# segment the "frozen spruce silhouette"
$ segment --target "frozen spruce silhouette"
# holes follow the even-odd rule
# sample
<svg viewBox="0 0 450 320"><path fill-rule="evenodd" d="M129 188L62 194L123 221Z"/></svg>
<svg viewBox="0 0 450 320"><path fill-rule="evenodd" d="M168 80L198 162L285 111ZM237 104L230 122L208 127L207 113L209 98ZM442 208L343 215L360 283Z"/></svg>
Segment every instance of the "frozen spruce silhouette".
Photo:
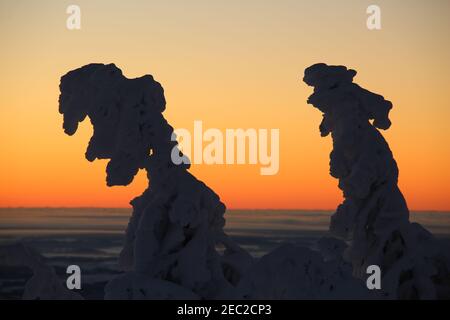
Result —
<svg viewBox="0 0 450 320"><path fill-rule="evenodd" d="M352 263L354 276L361 278L366 277L366 268L370 265L378 265L382 272L382 293L390 298L450 298L450 269L449 249L444 247L426 230L418 224L409 222L409 211L404 198L397 184L399 172L390 148L378 129L386 130L390 127L389 112L393 105L381 96L365 90L352 81L357 72L342 66L330 66L320 63L305 69L304 82L314 87L314 93L308 98L308 103L319 109L324 115L319 131L323 137L331 134L333 141L333 149L330 155L330 174L339 180L339 187L343 192L345 200L337 209L331 220L330 231L334 236L348 241L349 245L344 252L344 258Z"/></svg>
<svg viewBox="0 0 450 320"><path fill-rule="evenodd" d="M69 72L61 78L60 112L64 115L64 131L70 135L75 133L80 122L88 116L95 130L86 151L86 158L90 161L97 159L110 159L106 168L108 185L128 185L140 169L146 169L149 180L149 187L143 194L132 201L133 211L126 233L126 241L120 256L120 264L126 272L109 282L105 289L107 298L118 299L258 298L275 299L352 297L363 285L351 277L351 270L338 254L330 255L331 259L325 260L319 253L306 248L285 245L258 260L254 259L226 236L223 231L225 206L214 192L190 174L186 165L174 165L171 159L171 153L176 144L171 138L173 129L164 118L165 101L162 86L149 75L134 79L127 79L115 65L91 64ZM225 249L222 254L216 250L216 245L222 245ZM330 239L335 252L335 240Z"/></svg>
<svg viewBox="0 0 450 320"><path fill-rule="evenodd" d="M106 170L107 186L128 185L141 168L147 171L149 186L142 195L131 201L133 212L127 228L125 244L120 256L120 266L127 272L108 283L105 297L115 299L219 298L232 291L251 261L251 257L223 233L225 206L214 192L187 171L188 165L175 165L171 160L171 153L176 144L171 138L173 129L162 116L166 104L163 89L150 75L128 80L114 64L91 64L69 72L61 78L59 108L64 117L63 129L70 135L75 133L79 124L88 116L93 126L93 135L86 150L86 158L90 161L97 159L109 159ZM215 249L219 244L224 247L223 253Z"/></svg>
<svg viewBox="0 0 450 320"><path fill-rule="evenodd" d="M450 298L450 251L418 224L409 222L409 210L397 185L398 169L388 145L378 130L390 128L389 112L393 105L381 96L368 92L352 82L356 72L343 66L314 65L305 70L304 81L315 88L308 101L324 113L320 129L322 136L332 135L333 150L330 156L330 173L338 179L345 198L333 216L330 227L332 237L321 238L315 250L289 244L283 245L259 259L253 259L223 232L225 206L214 192L187 171L188 165L174 165L170 155L177 142L172 141L173 129L164 118L165 100L162 86L149 75L128 80L115 65L91 64L70 72L61 78L60 112L64 115L64 131L70 135L75 133L80 122L88 116L95 130L85 153L88 160L108 159L106 183L110 186L130 184L140 168L147 171L149 186L142 195L132 200L133 211L126 233L126 239L119 261L125 272L108 283L105 297L115 299L183 299L240 298L266 299L337 298ZM382 270L382 290L374 292L365 287L366 267L377 264Z"/></svg>

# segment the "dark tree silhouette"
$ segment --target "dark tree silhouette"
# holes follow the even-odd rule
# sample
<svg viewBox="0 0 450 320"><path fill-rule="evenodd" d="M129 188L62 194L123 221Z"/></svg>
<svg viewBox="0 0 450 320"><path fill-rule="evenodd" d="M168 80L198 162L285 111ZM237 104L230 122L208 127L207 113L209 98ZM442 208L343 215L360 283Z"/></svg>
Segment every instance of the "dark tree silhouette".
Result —
<svg viewBox="0 0 450 320"><path fill-rule="evenodd" d="M251 261L251 257L223 233L225 206L213 191L187 171L188 165L175 165L171 160L171 153L176 144L172 139L173 129L161 115L166 105L163 89L150 75L128 80L114 64L91 64L69 72L61 78L60 112L64 115L64 131L70 135L74 134L80 122L89 117L94 130L86 152L86 158L90 161L97 159L110 159L106 168L108 185L128 185L140 169L146 169L150 183L147 190L140 196L131 201L133 212L126 233L126 241L120 256L120 264L127 273L111 281L106 288L106 298L216 298L231 290ZM226 248L221 255L215 248L219 243Z"/></svg>
<svg viewBox="0 0 450 320"><path fill-rule="evenodd" d="M85 154L88 160L109 159L106 171L108 185L128 185L140 168L147 171L150 187L132 201L133 213L127 228L125 244L120 257L120 263L125 272L106 285L106 298L136 299L153 298L247 298L270 299L331 298L450 298L450 251L419 224L409 222L409 211L405 200L398 187L398 169L390 148L378 129L388 129L391 124L388 114L393 105L381 96L370 92L353 83L356 72L343 66L313 65L305 70L304 81L315 89L307 101L324 113L320 129L322 137L331 134L334 148L330 156L330 174L338 180L345 199L332 217L330 228L331 236L320 239L317 251L292 245L283 245L259 259L254 259L226 236L223 230L225 206L214 192L188 172L186 164L174 165L170 155L177 146L172 137L173 129L164 118L165 101L162 86L149 75L128 80L115 65L91 64L70 72L61 78L60 112L64 115L64 129L67 134L74 134L80 122L88 116L95 129ZM371 292L365 287L366 267L377 264L382 270L382 291ZM224 245L224 253L217 251L217 245Z"/></svg>
<svg viewBox="0 0 450 320"><path fill-rule="evenodd" d="M361 278L366 277L366 268L370 265L378 265L381 269L383 276L382 288L385 295L392 298L430 298L449 297L450 282L449 271L449 250L442 247L427 230L418 224L409 222L409 211L405 200L397 184L399 171L389 146L378 129L388 129L391 123L388 117L392 104L381 96L370 92L352 82L356 72L343 66L330 66L322 63L313 65L305 70L304 81L315 88L307 102L322 111L323 115L320 131L322 136L332 135L333 149L330 155L330 174L339 180L339 187L342 191L345 199L332 217L330 228L332 234L347 241L349 246L344 253L346 259L352 263L354 275Z"/></svg>

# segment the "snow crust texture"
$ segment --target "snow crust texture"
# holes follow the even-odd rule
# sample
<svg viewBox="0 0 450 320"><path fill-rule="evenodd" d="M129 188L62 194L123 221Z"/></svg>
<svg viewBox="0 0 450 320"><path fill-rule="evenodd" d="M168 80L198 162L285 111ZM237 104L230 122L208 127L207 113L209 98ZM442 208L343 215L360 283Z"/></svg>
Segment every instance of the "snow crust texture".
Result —
<svg viewBox="0 0 450 320"><path fill-rule="evenodd" d="M343 66L331 66L322 63L313 65L305 70L304 82L315 88L307 102L323 112L323 119L319 128L322 136L332 135L333 149L330 155L330 174L338 180L345 199L331 218L330 231L332 235L347 242L349 246L343 251L344 259L352 264L354 277L362 278L366 276L366 268L370 265L378 265L383 273L382 289L383 295L390 298L403 298L408 299L449 297L450 281L449 273L450 269L449 250L441 245L432 235L419 224L409 222L409 211L405 200L397 185L399 171L390 148L378 129L388 130L390 126L389 113L393 104L381 96L364 89L352 82L356 72Z"/></svg>
<svg viewBox="0 0 450 320"><path fill-rule="evenodd" d="M106 288L106 297L113 299L127 297L140 299L201 297L214 298L230 290L253 259L223 232L225 206L213 191L187 171L188 165L175 165L171 160L171 152L177 143L171 140L173 129L162 116L166 104L162 86L149 75L128 80L114 64L91 64L69 72L60 79L60 112L64 117L63 129L70 135L75 133L79 123L88 117L92 123L94 131L86 152L86 158L90 161L97 159L109 159L106 170L107 176L106 181L109 186L129 184L140 169L146 170L150 184L142 195L132 200L133 212L126 231L126 240L119 259L122 269L128 273L113 280ZM215 248L220 245L225 249L220 252Z"/></svg>

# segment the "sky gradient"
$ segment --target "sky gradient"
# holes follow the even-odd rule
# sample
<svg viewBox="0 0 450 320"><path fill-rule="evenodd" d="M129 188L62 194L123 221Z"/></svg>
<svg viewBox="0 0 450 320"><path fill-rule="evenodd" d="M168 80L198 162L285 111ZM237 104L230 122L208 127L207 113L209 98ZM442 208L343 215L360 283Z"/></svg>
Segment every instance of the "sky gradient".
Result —
<svg viewBox="0 0 450 320"><path fill-rule="evenodd" d="M194 120L202 120L204 128L280 128L280 170L276 176L260 176L259 165L193 165L190 171L214 190L229 208L276 208L333 209L342 199L336 180L329 176L329 154L332 148L330 137L321 139L318 128L322 114L305 102L312 90L301 81L304 69L313 63L342 64L359 71L354 81L372 92L381 94L395 105L391 113L392 127L384 133L400 169L399 184L411 210L450 210L450 135L448 122L450 118L450 2L442 0L426 1L255 1L52 1L0 1L0 66L3 74L0 80L0 207L34 206L69 207L127 207L130 200L141 193L147 185L145 173L141 171L131 186L107 188L105 182L105 161L89 162L83 157L93 128L86 119L74 137L66 136L62 129L62 117L58 112L59 78L67 72L90 62L115 63L128 78L151 74L164 86L167 105L164 115L173 127L192 129ZM366 27L366 7L371 4L380 5L382 12L382 31L369 31ZM69 4L79 4L82 13L81 30L66 29L66 9Z"/></svg>

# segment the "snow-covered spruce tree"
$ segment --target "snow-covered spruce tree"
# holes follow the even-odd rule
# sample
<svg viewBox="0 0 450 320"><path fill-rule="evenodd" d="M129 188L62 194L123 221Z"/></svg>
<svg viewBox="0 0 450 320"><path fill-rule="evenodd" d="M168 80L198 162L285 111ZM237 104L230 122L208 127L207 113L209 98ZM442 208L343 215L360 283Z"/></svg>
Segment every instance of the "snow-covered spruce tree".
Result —
<svg viewBox="0 0 450 320"><path fill-rule="evenodd" d="M362 278L366 276L366 267L370 265L378 265L382 272L382 293L389 298L450 298L450 250L446 248L418 223L409 223L409 211L405 200L397 184L399 172L390 148L378 129L387 130L391 124L388 116L393 104L381 96L365 90L352 81L357 72L342 66L329 66L323 63L313 65L305 70L304 82L314 87L314 91L307 101L323 113L323 120L319 127L322 137L331 134L333 141L333 149L330 155L330 174L339 180L339 188L343 191L344 201L337 209L331 220L330 230L333 235L347 241L349 246L344 253L344 258L352 263L354 276Z"/></svg>
<svg viewBox="0 0 450 320"><path fill-rule="evenodd" d="M125 299L215 298L230 294L251 261L251 257L223 233L225 206L214 192L187 171L188 165L175 165L171 159L171 153L176 144L172 139L173 129L161 115L165 108L164 88L149 75L128 80L114 64L91 64L69 72L61 78L59 108L64 117L63 129L71 136L76 132L79 123L88 117L93 126L93 133L86 152L86 158L90 161L97 159L109 159L106 170L108 186L129 185L140 168L147 171L149 186L142 195L131 201L133 212L127 228L125 244L120 256L120 266L127 272L108 283L105 297ZM223 254L215 250L218 243L226 247Z"/></svg>

